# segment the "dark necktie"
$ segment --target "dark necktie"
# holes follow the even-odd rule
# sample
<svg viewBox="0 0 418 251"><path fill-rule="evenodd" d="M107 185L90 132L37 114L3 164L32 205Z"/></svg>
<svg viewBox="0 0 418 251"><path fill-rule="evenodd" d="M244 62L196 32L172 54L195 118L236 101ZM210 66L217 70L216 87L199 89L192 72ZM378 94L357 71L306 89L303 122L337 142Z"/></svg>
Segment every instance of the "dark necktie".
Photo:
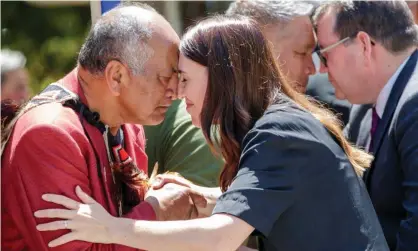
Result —
<svg viewBox="0 0 418 251"><path fill-rule="evenodd" d="M371 152L374 140L375 133L379 122L380 120L379 115L378 115L375 107L373 107L372 110L372 125L370 131L370 136L371 138L369 146L369 152Z"/></svg>

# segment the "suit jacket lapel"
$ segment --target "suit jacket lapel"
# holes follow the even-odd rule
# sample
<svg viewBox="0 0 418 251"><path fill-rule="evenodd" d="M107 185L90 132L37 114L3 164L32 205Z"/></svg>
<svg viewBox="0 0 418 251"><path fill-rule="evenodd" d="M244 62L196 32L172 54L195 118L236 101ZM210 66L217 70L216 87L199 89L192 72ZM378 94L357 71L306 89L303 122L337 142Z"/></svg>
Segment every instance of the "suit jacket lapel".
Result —
<svg viewBox="0 0 418 251"><path fill-rule="evenodd" d="M376 159L381 146L381 142L389 126L396 108L399 100L413 72L414 72L418 57L418 51L416 50L411 56L401 72L398 77L395 83L391 92L388 100L386 104L383 116L380 121L377 128L375 133L373 145L371 149L374 154Z"/></svg>

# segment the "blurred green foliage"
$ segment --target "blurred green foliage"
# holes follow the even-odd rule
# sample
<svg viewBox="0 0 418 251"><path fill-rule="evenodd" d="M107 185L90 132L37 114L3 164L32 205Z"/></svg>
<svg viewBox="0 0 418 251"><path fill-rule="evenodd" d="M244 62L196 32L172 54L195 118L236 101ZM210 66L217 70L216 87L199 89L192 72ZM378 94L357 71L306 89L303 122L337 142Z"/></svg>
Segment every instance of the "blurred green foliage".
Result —
<svg viewBox="0 0 418 251"><path fill-rule="evenodd" d="M82 6L67 6L41 7L21 1L1 1L1 48L7 48L21 51L27 58L27 67L29 71L31 80L31 86L33 94L37 93L49 84L61 78L75 66L78 52L91 26L90 7L88 3Z"/></svg>

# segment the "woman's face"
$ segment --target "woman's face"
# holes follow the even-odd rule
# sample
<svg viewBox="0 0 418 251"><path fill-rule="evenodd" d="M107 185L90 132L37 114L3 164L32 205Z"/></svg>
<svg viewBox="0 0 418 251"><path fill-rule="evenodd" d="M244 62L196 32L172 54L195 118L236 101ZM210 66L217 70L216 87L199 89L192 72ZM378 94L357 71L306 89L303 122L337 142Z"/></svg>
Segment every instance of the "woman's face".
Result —
<svg viewBox="0 0 418 251"><path fill-rule="evenodd" d="M179 64L179 68L181 75L179 86L179 93L180 97L184 97L186 102L188 112L191 116L192 122L195 126L200 128L201 126L200 116L202 109L208 83L208 71L207 67L201 65L191 60L180 53Z"/></svg>

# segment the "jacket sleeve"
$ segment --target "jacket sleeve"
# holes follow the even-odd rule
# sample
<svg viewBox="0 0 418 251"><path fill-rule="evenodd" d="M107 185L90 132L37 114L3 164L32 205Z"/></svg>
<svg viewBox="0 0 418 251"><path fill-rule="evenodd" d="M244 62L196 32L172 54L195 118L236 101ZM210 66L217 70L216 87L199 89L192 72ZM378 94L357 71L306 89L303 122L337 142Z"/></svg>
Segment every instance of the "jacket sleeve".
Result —
<svg viewBox="0 0 418 251"><path fill-rule="evenodd" d="M87 163L82 145L89 144L82 132L71 126L48 124L31 126L22 133L19 139L14 141L13 151L9 158L11 170L8 179L14 180L8 186L10 197L5 206L12 216L14 222L30 250L49 250L47 243L68 232L68 230L51 231L41 232L36 230L37 224L58 220L56 219L38 219L33 216L35 211L48 208L57 208L58 205L43 201L40 196L45 193L52 193L64 195L78 201L75 191L76 185L80 185L82 189L91 195L91 185ZM120 250L127 251L135 249L123 246L99 244L77 241L73 241L53 249L58 251L75 250ZM155 220L155 215L149 203L141 203L130 212L126 217L144 220Z"/></svg>
<svg viewBox="0 0 418 251"><path fill-rule="evenodd" d="M397 145L402 171L404 176L402 185L404 190L403 206L407 212L405 218L401 221L399 231L397 235L397 251L418 250L418 168L418 94L416 94L407 101L397 117L401 119L397 122L396 135Z"/></svg>

